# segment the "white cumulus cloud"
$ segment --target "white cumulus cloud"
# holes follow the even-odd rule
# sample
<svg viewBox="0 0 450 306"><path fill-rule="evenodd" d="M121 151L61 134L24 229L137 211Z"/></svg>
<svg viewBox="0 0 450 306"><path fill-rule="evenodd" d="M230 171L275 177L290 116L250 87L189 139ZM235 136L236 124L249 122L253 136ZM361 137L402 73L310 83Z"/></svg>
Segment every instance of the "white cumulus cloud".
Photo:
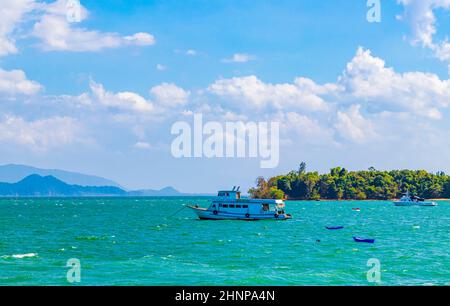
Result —
<svg viewBox="0 0 450 306"><path fill-rule="evenodd" d="M160 105L163 107L172 107L185 105L188 101L190 94L190 92L183 89L172 83L163 83L150 89L150 92L158 103Z"/></svg>
<svg viewBox="0 0 450 306"><path fill-rule="evenodd" d="M301 109L309 111L321 111L327 109L327 105L323 99L314 93L294 84L275 84L265 83L255 76L248 76L246 77L237 77L229 79L222 79L215 82L208 87L208 91L225 100L227 104L232 103L236 106L243 109L250 108L260 110L269 108L282 109Z"/></svg>
<svg viewBox="0 0 450 306"><path fill-rule="evenodd" d="M7 115L0 119L0 143L5 143L23 146L35 150L44 151L49 149L83 141L82 132L82 128L78 121L69 117L56 117L40 119L32 121L27 121L23 118L12 115Z"/></svg>
<svg viewBox="0 0 450 306"><path fill-rule="evenodd" d="M151 145L149 143L145 142L138 142L134 144L134 147L137 149L146 150L151 149Z"/></svg>
<svg viewBox="0 0 450 306"><path fill-rule="evenodd" d="M122 36L117 33L107 33L93 30L89 30L80 26L79 23L86 19L88 15L88 11L82 6L80 6L79 22L71 22L67 17L67 12L66 1L61 0L40 6L43 12L34 26L32 35L40 40L39 46L44 50L49 51L72 51L76 52L93 51L98 51L108 48L116 48L128 45L147 46L155 44L155 40L152 34L141 32L127 36Z"/></svg>
<svg viewBox="0 0 450 306"><path fill-rule="evenodd" d="M15 40L13 36L14 32L17 28L18 24L22 21L23 16L34 8L34 0L0 0L0 56L17 53L17 48L15 44Z"/></svg>
<svg viewBox="0 0 450 306"><path fill-rule="evenodd" d="M156 70L161 71L165 71L167 70L167 66L160 64L158 64L154 67L156 67Z"/></svg>
<svg viewBox="0 0 450 306"><path fill-rule="evenodd" d="M436 42L434 38L438 31L435 11L441 9L450 10L450 0L396 0L404 6L404 13L401 17L402 20L406 20L409 24L411 28L413 37L411 41L415 44L419 44L434 51L436 57L443 61L450 62L450 47L447 40Z"/></svg>
<svg viewBox="0 0 450 306"><path fill-rule="evenodd" d="M341 89L340 95L342 100L362 100L367 108L373 111L393 111L402 112L406 111L414 113L415 115L428 117L432 119L440 119L441 115L439 110L449 106L450 102L450 80L441 80L437 75L429 73L417 72L397 73L393 68L387 67L382 59L373 56L370 51L359 48L356 55L348 65L337 84Z"/></svg>
<svg viewBox="0 0 450 306"><path fill-rule="evenodd" d="M10 96L23 95L32 95L37 93L43 88L40 84L34 81L28 80L24 71L20 70L15 70L7 71L0 68L0 95Z"/></svg>
<svg viewBox="0 0 450 306"><path fill-rule="evenodd" d="M400 73L393 68L387 66L384 60L373 55L370 50L358 48L356 54L349 62L335 83L319 84L306 77L298 77L291 83L283 83L273 84L264 82L255 76L239 77L217 80L206 89L212 96L213 102L209 108L209 112L217 114L230 112L234 113L249 114L256 120L265 120L273 118L283 123L289 131L294 131L301 136L332 143L333 138L340 142L363 143L367 140L371 140L386 132L395 135L400 129L395 123L389 124L390 129L383 128L388 117L393 121L408 117L411 125L417 128L420 122L438 121L444 118L445 111L450 105L450 79L441 79L435 74L416 71Z"/></svg>
<svg viewBox="0 0 450 306"><path fill-rule="evenodd" d="M154 105L141 96L135 93L131 92L125 92L113 93L108 91L104 89L103 85L91 81L90 86L94 99L103 105L110 108L114 108L119 110L136 112L141 113L146 113L154 111Z"/></svg>
<svg viewBox="0 0 450 306"><path fill-rule="evenodd" d="M335 127L339 134L343 137L347 139L358 143L362 143L372 138L375 134L371 121L365 118L361 113L361 105L353 105L346 111L338 111L337 116L337 121Z"/></svg>
<svg viewBox="0 0 450 306"><path fill-rule="evenodd" d="M193 49L190 49L186 51L186 55L192 56L196 56L198 53L197 51Z"/></svg>
<svg viewBox="0 0 450 306"><path fill-rule="evenodd" d="M243 63L251 61L256 59L256 57L252 55L241 53L237 53L228 58L226 58L222 60L222 62L227 63Z"/></svg>

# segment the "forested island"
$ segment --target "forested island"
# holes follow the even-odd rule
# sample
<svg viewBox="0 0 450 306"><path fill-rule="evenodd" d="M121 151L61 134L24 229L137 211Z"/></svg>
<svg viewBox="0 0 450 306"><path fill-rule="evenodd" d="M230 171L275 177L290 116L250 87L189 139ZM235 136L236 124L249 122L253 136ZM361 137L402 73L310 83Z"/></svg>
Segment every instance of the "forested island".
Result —
<svg viewBox="0 0 450 306"><path fill-rule="evenodd" d="M298 171L292 171L285 175L276 176L267 180L260 176L256 182L256 187L249 190L250 196L254 198L286 199L295 200L384 200L398 198L407 191L419 197L433 199L450 198L450 177L443 172L439 172L435 174L422 170L403 170L379 171L373 168L363 171L349 171L341 167L332 168L328 174L320 174L316 172L306 172L306 163L301 163Z"/></svg>

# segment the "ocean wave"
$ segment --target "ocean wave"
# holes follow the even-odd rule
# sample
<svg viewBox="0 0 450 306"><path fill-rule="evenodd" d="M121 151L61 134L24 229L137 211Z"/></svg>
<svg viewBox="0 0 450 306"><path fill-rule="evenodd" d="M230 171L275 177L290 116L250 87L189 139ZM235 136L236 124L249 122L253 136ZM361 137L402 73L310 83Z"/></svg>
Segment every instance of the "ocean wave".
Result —
<svg viewBox="0 0 450 306"><path fill-rule="evenodd" d="M21 254L5 255L0 257L6 259L12 258L15 259L20 259L36 257L39 255L36 253L27 253L25 254Z"/></svg>
<svg viewBox="0 0 450 306"><path fill-rule="evenodd" d="M91 241L102 240L106 240L109 238L106 236L79 236L74 238L76 239L74 240L87 241Z"/></svg>

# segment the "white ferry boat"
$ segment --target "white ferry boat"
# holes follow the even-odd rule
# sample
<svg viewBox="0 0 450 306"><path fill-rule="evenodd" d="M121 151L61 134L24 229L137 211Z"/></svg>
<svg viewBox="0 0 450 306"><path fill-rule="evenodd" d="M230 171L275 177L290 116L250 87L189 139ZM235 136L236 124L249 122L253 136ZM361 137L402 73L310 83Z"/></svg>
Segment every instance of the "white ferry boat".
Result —
<svg viewBox="0 0 450 306"><path fill-rule="evenodd" d="M394 201L394 205L397 206L437 206L437 202L428 201L424 199L415 196L411 196L409 192L409 190L400 200L396 201Z"/></svg>
<svg viewBox="0 0 450 306"><path fill-rule="evenodd" d="M235 187L230 191L219 191L217 198L213 200L209 208L203 208L196 206L189 206L197 215L201 220L287 220L292 218L291 214L286 214L284 210L285 204L283 200L261 199L242 199L240 189Z"/></svg>

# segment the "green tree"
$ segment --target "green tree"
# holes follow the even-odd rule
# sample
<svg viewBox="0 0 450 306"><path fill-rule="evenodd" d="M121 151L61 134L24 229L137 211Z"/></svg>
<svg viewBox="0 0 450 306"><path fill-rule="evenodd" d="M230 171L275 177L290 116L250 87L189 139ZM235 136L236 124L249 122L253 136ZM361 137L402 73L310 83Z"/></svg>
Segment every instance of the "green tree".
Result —
<svg viewBox="0 0 450 306"><path fill-rule="evenodd" d="M443 193L443 197L448 198L450 198L450 179L447 178L444 184Z"/></svg>
<svg viewBox="0 0 450 306"><path fill-rule="evenodd" d="M299 167L298 174L300 176L306 173L306 163L304 162L302 162Z"/></svg>
<svg viewBox="0 0 450 306"><path fill-rule="evenodd" d="M316 172L306 172L306 164L302 163L297 171L292 171L287 174L273 177L266 181L263 177L259 177L256 182L256 187L249 190L249 193L256 198L271 198L283 196L292 199L360 199L389 199L402 196L400 195L408 191L415 195L426 198L438 198L445 197L450 198L450 177L441 171L435 174L422 170L415 171L411 170L378 171L374 167L364 171L354 171L350 172L341 167L332 168L329 173L320 175Z"/></svg>
<svg viewBox="0 0 450 306"><path fill-rule="evenodd" d="M284 199L285 197L285 195L283 191L278 189L275 187L271 187L269 193L269 198L272 199Z"/></svg>

